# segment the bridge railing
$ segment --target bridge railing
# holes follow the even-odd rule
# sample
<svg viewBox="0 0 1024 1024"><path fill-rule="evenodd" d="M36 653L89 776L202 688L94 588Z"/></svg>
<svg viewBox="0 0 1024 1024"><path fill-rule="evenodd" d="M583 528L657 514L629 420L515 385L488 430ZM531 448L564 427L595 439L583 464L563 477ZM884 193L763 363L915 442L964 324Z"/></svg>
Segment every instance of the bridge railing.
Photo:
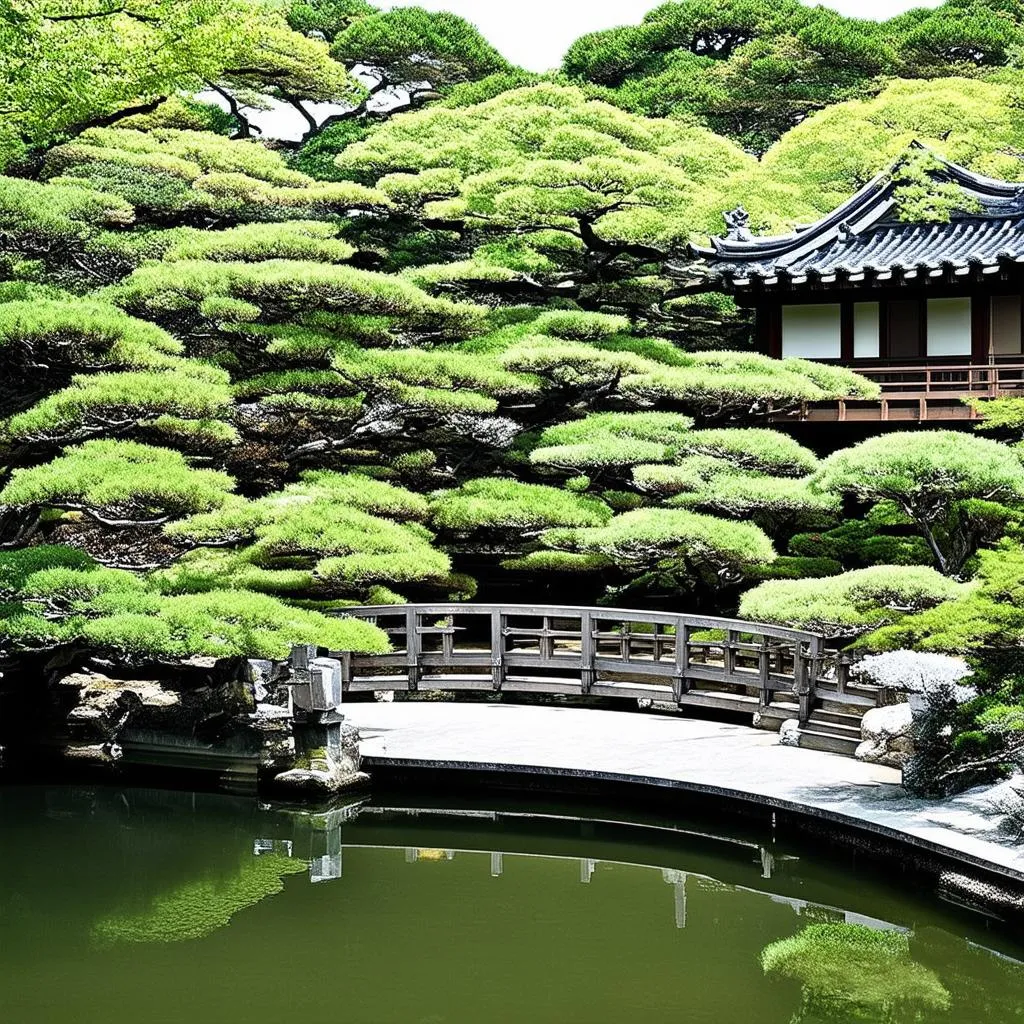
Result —
<svg viewBox="0 0 1024 1024"><path fill-rule="evenodd" d="M791 709L806 721L816 690L841 687L846 677L835 651L828 651L822 636L809 632L727 618L605 608L444 603L349 608L342 614L376 622L390 636L393 652L380 655L335 654L343 661L343 687L348 692L369 691L465 690L643 698L755 712L771 708Z"/></svg>

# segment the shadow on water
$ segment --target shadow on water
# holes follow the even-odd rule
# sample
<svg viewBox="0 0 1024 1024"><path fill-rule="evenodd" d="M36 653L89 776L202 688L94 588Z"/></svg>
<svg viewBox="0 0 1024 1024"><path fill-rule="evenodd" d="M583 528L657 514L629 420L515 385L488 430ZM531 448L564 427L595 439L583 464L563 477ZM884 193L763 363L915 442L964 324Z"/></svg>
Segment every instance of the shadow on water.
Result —
<svg viewBox="0 0 1024 1024"><path fill-rule="evenodd" d="M11 1022L233 1021L301 1017L310 1022L615 1021L798 1022L1013 1022L1024 1012L1024 948L990 920L923 896L886 871L778 838L760 824L708 822L591 805L463 799L438 806L386 794L316 813L237 798L156 790L42 786L0 788L0 1005Z"/></svg>

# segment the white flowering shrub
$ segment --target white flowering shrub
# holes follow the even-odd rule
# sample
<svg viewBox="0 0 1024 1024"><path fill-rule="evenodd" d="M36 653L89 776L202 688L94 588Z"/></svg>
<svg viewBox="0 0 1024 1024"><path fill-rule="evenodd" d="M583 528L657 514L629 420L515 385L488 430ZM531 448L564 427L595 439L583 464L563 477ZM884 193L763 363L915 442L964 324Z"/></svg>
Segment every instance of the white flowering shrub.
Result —
<svg viewBox="0 0 1024 1024"><path fill-rule="evenodd" d="M951 696L960 704L977 695L972 687L959 685L962 680L973 675L973 671L964 659L942 654L899 650L865 657L852 668L852 673L875 685L911 694L941 694L945 697Z"/></svg>

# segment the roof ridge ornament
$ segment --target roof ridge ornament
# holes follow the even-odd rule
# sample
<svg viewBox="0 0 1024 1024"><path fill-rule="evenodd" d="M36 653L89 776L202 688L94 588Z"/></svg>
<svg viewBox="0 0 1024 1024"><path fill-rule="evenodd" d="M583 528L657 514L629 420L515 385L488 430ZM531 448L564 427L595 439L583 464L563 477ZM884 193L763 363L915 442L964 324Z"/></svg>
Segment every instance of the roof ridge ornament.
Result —
<svg viewBox="0 0 1024 1024"><path fill-rule="evenodd" d="M848 220L843 220L838 226L838 237L841 242L846 242L855 237L856 233Z"/></svg>
<svg viewBox="0 0 1024 1024"><path fill-rule="evenodd" d="M723 215L728 231L725 239L732 241L753 241L753 236L749 228L750 216L743 206L739 205L734 210L724 212Z"/></svg>

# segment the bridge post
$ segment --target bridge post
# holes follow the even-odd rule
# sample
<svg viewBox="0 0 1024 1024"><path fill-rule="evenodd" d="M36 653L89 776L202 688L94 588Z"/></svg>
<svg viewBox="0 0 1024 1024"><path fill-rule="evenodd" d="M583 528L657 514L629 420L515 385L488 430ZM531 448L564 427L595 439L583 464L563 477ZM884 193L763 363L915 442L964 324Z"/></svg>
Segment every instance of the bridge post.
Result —
<svg viewBox="0 0 1024 1024"><path fill-rule="evenodd" d="M726 675L730 677L734 676L736 672L736 646L739 636L738 632L734 630L727 630L726 637L726 642L723 649L723 665Z"/></svg>
<svg viewBox="0 0 1024 1024"><path fill-rule="evenodd" d="M689 688L688 682L690 627L680 621L676 627L675 658L675 673L672 679L673 689L673 695L676 702L681 704L681 698Z"/></svg>
<svg viewBox="0 0 1024 1024"><path fill-rule="evenodd" d="M769 638L762 633L760 649L758 656L760 696L759 703L762 711L770 705L771 701L770 678L770 659Z"/></svg>
<svg viewBox="0 0 1024 1024"><path fill-rule="evenodd" d="M504 654L504 635L505 617L499 608L494 608L491 613L491 630L490 651L492 675L492 687L495 692L501 692L504 682L505 673Z"/></svg>
<svg viewBox="0 0 1024 1024"><path fill-rule="evenodd" d="M808 654L804 655L801 642L797 642L794 658L794 674L796 678L796 690L799 700L799 724L805 726L812 712L816 686L822 653L823 639L819 636L813 636L808 645Z"/></svg>
<svg viewBox="0 0 1024 1024"><path fill-rule="evenodd" d="M596 670L595 666L596 652L595 627L593 615L589 610L582 610L580 616L581 646L581 691L582 695L588 695L596 679Z"/></svg>
<svg viewBox="0 0 1024 1024"><path fill-rule="evenodd" d="M409 692L418 692L421 671L420 660L422 645L422 638L419 632L418 623L419 616L415 606L409 606L406 611L406 619L405 623L408 685Z"/></svg>

